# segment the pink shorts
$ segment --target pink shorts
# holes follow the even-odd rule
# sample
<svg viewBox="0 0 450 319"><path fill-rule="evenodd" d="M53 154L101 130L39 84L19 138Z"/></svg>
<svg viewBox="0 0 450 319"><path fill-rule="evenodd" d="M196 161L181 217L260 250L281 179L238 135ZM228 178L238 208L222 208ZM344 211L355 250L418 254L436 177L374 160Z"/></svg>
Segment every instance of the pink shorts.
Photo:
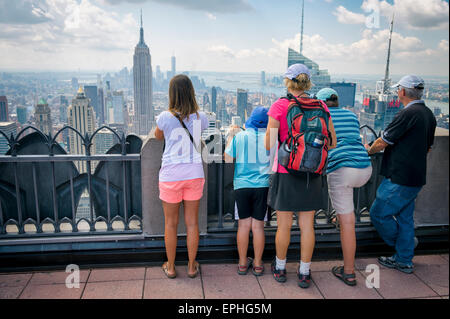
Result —
<svg viewBox="0 0 450 319"><path fill-rule="evenodd" d="M194 179L181 181L169 182L159 182L160 198L163 201L169 203L179 203L183 201L183 200L192 201L200 200L203 195L203 191L205 180L204 178Z"/></svg>

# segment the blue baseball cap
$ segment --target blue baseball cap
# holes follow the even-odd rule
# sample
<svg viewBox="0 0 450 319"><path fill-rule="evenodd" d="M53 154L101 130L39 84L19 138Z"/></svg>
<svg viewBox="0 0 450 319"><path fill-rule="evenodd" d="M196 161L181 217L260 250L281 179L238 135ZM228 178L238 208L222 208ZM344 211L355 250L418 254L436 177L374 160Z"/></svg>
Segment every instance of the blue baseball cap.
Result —
<svg viewBox="0 0 450 319"><path fill-rule="evenodd" d="M256 107L253 111L251 115L248 119L245 124L245 128L247 129L251 128L256 129L267 128L268 122L268 108L260 107Z"/></svg>
<svg viewBox="0 0 450 319"><path fill-rule="evenodd" d="M338 98L338 94L334 89L328 88L324 88L319 91L316 96L317 98L317 99L321 100L325 102L330 98L331 98L332 95L336 95Z"/></svg>
<svg viewBox="0 0 450 319"><path fill-rule="evenodd" d="M301 74L305 74L309 77L307 78L311 78L311 74L309 69L308 68L308 67L303 64L292 64L287 70L284 76L289 79L291 80L296 78Z"/></svg>
<svg viewBox="0 0 450 319"><path fill-rule="evenodd" d="M425 83L423 79L417 76L413 75L407 75L402 78L398 83L392 86L392 88L397 88L400 86L407 88L414 89L412 88L419 89L424 89Z"/></svg>

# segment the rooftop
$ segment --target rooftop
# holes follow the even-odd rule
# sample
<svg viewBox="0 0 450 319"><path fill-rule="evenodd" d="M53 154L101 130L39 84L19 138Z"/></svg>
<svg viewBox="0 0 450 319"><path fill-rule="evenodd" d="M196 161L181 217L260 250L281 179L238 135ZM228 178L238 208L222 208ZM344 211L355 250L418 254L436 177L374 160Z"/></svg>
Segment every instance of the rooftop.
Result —
<svg viewBox="0 0 450 319"><path fill-rule="evenodd" d="M266 274L258 278L249 273L247 276L237 276L235 264L202 264L201 275L194 279L187 278L186 266L177 265L178 276L175 280L167 279L159 266L127 268L100 268L82 269L80 273L80 288L67 288L65 283L68 273L63 271L51 272L33 272L0 274L0 299L395 299L400 298L449 299L449 254L439 255L416 256L414 260L416 267L415 274L409 275L380 266L380 288L370 289L365 286L365 279L368 274L365 270L367 265L374 264L378 265L375 258L356 259L358 285L354 287L346 286L333 276L330 270L332 266L339 265L339 261L312 262L312 273L313 285L308 289L301 289L296 284L296 263L287 263L287 282L283 284L277 283L270 274L270 264L265 265Z"/></svg>

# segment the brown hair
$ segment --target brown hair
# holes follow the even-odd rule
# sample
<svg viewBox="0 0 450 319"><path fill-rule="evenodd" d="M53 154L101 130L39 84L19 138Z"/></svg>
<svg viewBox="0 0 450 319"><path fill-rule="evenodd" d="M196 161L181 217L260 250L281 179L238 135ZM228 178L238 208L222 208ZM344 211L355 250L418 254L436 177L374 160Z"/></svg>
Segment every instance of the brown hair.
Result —
<svg viewBox="0 0 450 319"><path fill-rule="evenodd" d="M173 77L170 82L169 89L169 111L173 113L178 113L182 119L189 118L189 115L196 113L198 116L199 107L196 101L195 95L195 91L191 81L188 76L180 74Z"/></svg>
<svg viewBox="0 0 450 319"><path fill-rule="evenodd" d="M290 90L299 91L309 91L313 85L308 76L309 75L304 74L300 74L296 79L295 81L287 78L284 79L284 83L286 87Z"/></svg>
<svg viewBox="0 0 450 319"><path fill-rule="evenodd" d="M337 96L334 94L330 96L330 99L329 99L325 102L328 107L339 107L339 101L338 96Z"/></svg>

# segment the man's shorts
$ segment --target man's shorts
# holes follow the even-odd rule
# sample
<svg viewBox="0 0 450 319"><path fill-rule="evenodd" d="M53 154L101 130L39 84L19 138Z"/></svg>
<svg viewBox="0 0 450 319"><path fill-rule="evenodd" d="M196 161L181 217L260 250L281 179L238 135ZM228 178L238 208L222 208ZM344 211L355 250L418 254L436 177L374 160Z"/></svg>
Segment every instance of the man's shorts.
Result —
<svg viewBox="0 0 450 319"><path fill-rule="evenodd" d="M245 188L241 189L235 190L235 198L237 206L238 211L239 219L253 218L260 221L264 221L265 220L268 208L267 204L268 188Z"/></svg>

